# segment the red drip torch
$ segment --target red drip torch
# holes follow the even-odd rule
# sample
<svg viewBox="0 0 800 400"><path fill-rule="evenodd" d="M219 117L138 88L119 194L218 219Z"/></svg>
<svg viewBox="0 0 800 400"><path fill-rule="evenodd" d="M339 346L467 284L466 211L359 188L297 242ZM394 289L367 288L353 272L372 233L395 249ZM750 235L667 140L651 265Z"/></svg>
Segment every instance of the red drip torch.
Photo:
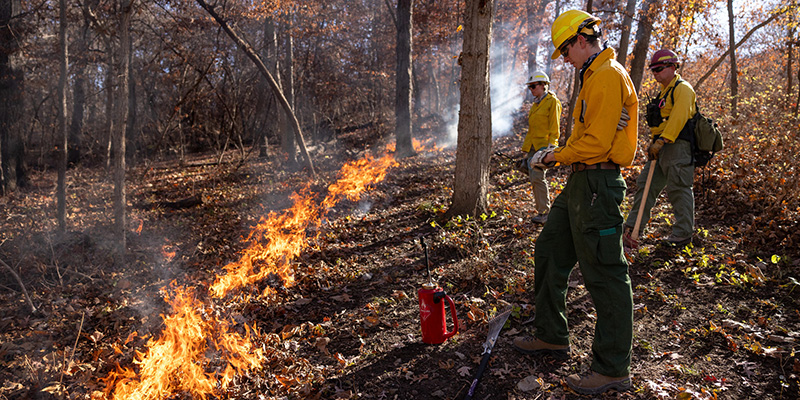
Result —
<svg viewBox="0 0 800 400"><path fill-rule="evenodd" d="M418 293L420 311L422 335L422 342L430 344L440 344L457 333L459 325L453 300L446 294L442 288L433 283L430 272L428 257L428 249L423 237L419 238L425 254L425 260L429 281L423 284ZM448 332L446 326L445 305L443 299L448 302L453 323L453 330Z"/></svg>

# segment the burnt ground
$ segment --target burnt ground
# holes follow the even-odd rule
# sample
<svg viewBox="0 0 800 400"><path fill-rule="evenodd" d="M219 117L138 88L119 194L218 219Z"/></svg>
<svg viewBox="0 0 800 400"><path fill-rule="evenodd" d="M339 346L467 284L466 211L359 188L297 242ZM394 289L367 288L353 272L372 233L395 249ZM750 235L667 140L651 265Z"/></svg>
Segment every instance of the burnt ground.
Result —
<svg viewBox="0 0 800 400"><path fill-rule="evenodd" d="M529 334L535 309L533 297L533 250L540 227L530 222L534 213L529 182L500 156L492 159L490 211L479 218L442 220L451 197L454 151L423 151L391 168L385 180L373 186L359 201L344 200L328 211L320 225L309 228L305 250L291 261L295 282L289 286L274 276L223 300L206 300L208 309L242 326L255 324L260 330L253 339L271 354L263 366L238 377L216 396L233 399L463 399L477 368L489 317L508 304L514 309L498 340L491 362L479 385L475 399L542 399L581 398L564 384L564 376L588 369L595 311L577 268L571 276L568 307L573 352L566 362L520 355L509 346L515 336ZM32 312L18 283L3 266L0 284L0 399L98 399L106 397L104 380L117 365L135 368L135 354L144 350L148 339L158 338L170 309L165 299L175 285L207 287L245 247L244 239L260 218L292 206L291 193L302 189L319 200L343 163L318 156L319 179L311 180L306 172L285 172L279 161L250 159L239 165L233 152L221 166L213 163L217 156L198 157L187 164L167 163L135 167L130 171L128 193L128 254L122 262L113 258L111 184L103 180L104 172L84 167L69 171L69 230L62 235L54 228L54 171L34 172L31 187L0 199L0 259L19 274L37 310ZM766 244L755 248L747 212L720 218L719 207L737 208L713 172L697 190L699 231L691 246L681 249L664 246L659 239L669 234L670 215L666 201L660 200L638 254L630 258L635 300L635 333L633 355L633 389L626 393L609 392L597 398L644 399L661 398L786 399L799 397L797 344L800 328L797 248ZM432 276L454 300L461 326L458 334L442 345L422 344L416 290L428 279L419 237L427 239ZM548 172L555 196L566 180L567 170L557 168ZM494 149L512 155L520 138L497 139ZM636 168L625 169L630 195L635 185ZM194 398L189 392L178 390L166 399ZM264 297L245 295L261 293L269 285L277 293Z"/></svg>

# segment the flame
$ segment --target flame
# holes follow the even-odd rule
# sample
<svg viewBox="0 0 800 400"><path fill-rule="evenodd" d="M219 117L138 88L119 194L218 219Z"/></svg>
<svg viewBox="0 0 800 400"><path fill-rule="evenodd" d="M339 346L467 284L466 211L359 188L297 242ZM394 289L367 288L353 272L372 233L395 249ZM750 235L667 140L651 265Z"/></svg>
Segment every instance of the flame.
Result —
<svg viewBox="0 0 800 400"><path fill-rule="evenodd" d="M264 360L264 351L251 343L249 326L244 336L230 330L230 324L223 320L217 320L202 302L196 298L195 288L173 287L174 295L164 298L172 307L171 315L163 315L164 329L158 338L148 340L145 353L137 352L134 362L139 368L138 374L131 368L119 368L106 379L107 390L114 389L113 398L122 400L157 399L179 391L189 392L195 398L204 399L213 394L218 384L224 389L230 381L230 376L257 368ZM208 367L220 359L227 364L221 380L218 372L207 372Z"/></svg>
<svg viewBox="0 0 800 400"><path fill-rule="evenodd" d="M138 226L135 231L136 233L140 235L142 231L143 227L143 221L144 220L140 219L138 221Z"/></svg>
<svg viewBox="0 0 800 400"><path fill-rule="evenodd" d="M419 140L416 138L412 138L412 146L416 152L438 152L443 149L436 144L434 139L426 139L424 142ZM396 142L392 142L387 144L386 149L387 152L396 152Z"/></svg>
<svg viewBox="0 0 800 400"><path fill-rule="evenodd" d="M105 396L112 394L115 400L161 399L179 392L189 393L194 398L205 399L231 383L235 376L260 368L266 361L265 349L253 343L252 338L262 336L256 328L244 325L244 334L236 333L232 322L219 317L213 306L198 299L197 290L172 284L173 295L164 296L171 307L170 315L162 315L164 329L158 337L148 339L145 352L137 352L133 362L137 368L118 368L102 380L106 383ZM273 212L262 218L246 238L247 246L238 260L223 267L226 273L218 277L208 289L210 298L222 298L234 291L274 275L280 278L285 288L295 284L291 262L306 246L306 232L310 226L319 226L325 213L342 199L359 200L362 193L372 185L384 179L388 168L397 164L390 154L377 159L369 157L346 164L341 170L337 181L328 187L328 195L318 204L306 189L292 195L293 206L281 214ZM291 386L298 383L285 377L275 377L281 384Z"/></svg>

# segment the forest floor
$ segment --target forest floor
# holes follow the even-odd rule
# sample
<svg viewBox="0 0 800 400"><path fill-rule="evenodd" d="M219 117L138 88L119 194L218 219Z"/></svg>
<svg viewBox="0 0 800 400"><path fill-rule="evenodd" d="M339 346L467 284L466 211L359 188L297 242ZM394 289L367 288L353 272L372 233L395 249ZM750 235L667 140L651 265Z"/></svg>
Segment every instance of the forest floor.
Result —
<svg viewBox="0 0 800 400"><path fill-rule="evenodd" d="M216 389L215 396L234 399L462 399L477 369L491 316L509 304L514 309L494 348L492 360L477 388L475 399L561 399L581 398L564 384L567 375L588 370L596 312L577 267L571 277L568 304L572 352L567 362L521 355L510 347L514 337L530 334L535 307L533 296L533 252L541 227L530 221L535 214L529 182L502 157L492 157L489 216L442 220L451 198L455 151L420 149L418 156L403 159L358 200L344 200L319 215L320 222L306 229L302 250L289 261L291 280L274 273L221 300L199 295L204 317L230 321L238 333L252 332L251 340L268 355L262 363ZM147 342L164 338L176 287L208 288L246 250L248 236L261 219L283 215L293 204L293 191L319 202L344 161L317 155L318 179L311 179L306 171L285 172L275 159L215 163L216 155L187 161L133 167L128 176L128 253L123 263L114 258L112 187L100 169L77 168L68 171L68 232L55 233L55 171L32 172L31 187L0 198L0 259L18 273L36 309L33 313L17 280L0 264L0 399L109 399L117 381L106 379L118 366L141 372L140 354L152 351ZM629 259L635 306L632 390L622 393L612 391L596 398L639 399L800 398L798 344L800 334L798 247L752 246L747 210L721 219L719 207L742 208L720 189L729 184L713 173L696 181L698 234L687 248L671 248L660 241L670 232L671 214L663 198L659 201L639 250ZM458 334L439 346L421 343L417 290L428 280L420 237L426 239L431 275L455 302L460 328ZM175 388L165 399L201 398L186 387L186 371L168 379ZM516 156L521 137L497 138L494 150ZM554 197L569 176L564 167L548 171ZM222 370L208 338L209 361L199 367L218 379ZM629 205L639 167L625 168ZM329 148L314 154L335 154L337 149Z"/></svg>

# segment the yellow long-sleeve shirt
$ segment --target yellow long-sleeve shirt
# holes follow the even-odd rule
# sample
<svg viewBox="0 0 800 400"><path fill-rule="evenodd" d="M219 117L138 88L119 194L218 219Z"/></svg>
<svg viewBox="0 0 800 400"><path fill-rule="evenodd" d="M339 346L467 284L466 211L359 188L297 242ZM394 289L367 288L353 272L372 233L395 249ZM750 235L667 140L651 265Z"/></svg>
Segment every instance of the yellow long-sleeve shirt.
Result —
<svg viewBox="0 0 800 400"><path fill-rule="evenodd" d="M571 164L579 162L589 164L611 161L621 166L630 166L635 156L637 137L638 115L638 99L632 82L626 70L616 61L613 49L607 48L600 53L585 72L583 85L579 95L573 116L575 123L573 131L565 146L554 150L554 159L563 164ZM623 107L627 110L630 118L626 127L618 131L616 129Z"/></svg>
<svg viewBox="0 0 800 400"><path fill-rule="evenodd" d="M562 108L561 101L551 92L547 92L540 102L532 104L528 114L529 128L521 149L524 152L540 149L549 145L557 146Z"/></svg>
<svg viewBox="0 0 800 400"><path fill-rule="evenodd" d="M695 101L696 103L696 94L691 85L686 81L675 87L680 75L676 73L676 75L673 79L666 87L662 87L659 98L664 98L666 95L664 107L660 110L663 121L658 127L651 127L651 133L653 137L659 136L671 142L675 141L688 120L694 116L696 112ZM668 95L667 94L674 86L675 88L673 93Z"/></svg>

